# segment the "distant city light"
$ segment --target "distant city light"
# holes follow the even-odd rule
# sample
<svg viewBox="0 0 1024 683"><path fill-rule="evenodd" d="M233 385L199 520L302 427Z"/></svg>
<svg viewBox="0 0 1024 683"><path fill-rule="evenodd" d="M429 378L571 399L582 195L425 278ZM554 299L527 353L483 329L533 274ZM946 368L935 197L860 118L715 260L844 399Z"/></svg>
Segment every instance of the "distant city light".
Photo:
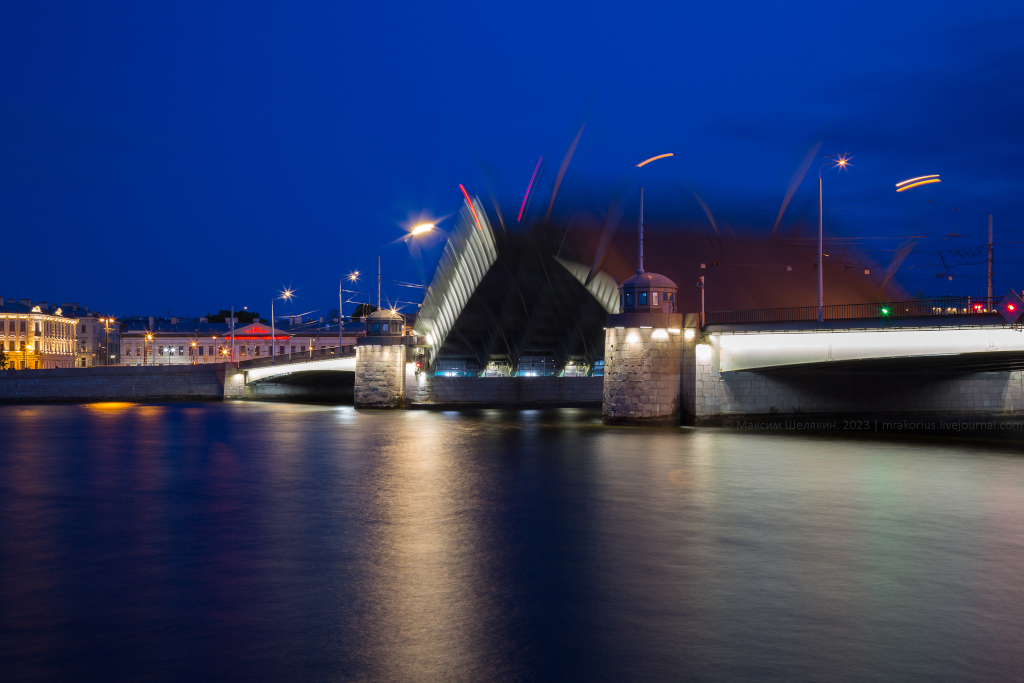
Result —
<svg viewBox="0 0 1024 683"><path fill-rule="evenodd" d="M659 155L655 156L643 161L637 165L638 168L642 167L654 161L665 158L675 156L672 152Z"/></svg>

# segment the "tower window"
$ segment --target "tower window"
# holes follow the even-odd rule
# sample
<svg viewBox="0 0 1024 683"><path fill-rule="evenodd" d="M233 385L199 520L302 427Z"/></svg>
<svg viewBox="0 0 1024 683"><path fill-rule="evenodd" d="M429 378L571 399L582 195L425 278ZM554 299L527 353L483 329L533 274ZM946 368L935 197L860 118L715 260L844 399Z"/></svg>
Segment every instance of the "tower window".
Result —
<svg viewBox="0 0 1024 683"><path fill-rule="evenodd" d="M648 297L648 292L640 292L638 295L638 305L647 305Z"/></svg>
<svg viewBox="0 0 1024 683"><path fill-rule="evenodd" d="M631 293L626 293L625 298L626 296L626 306L632 306L633 304L633 294Z"/></svg>

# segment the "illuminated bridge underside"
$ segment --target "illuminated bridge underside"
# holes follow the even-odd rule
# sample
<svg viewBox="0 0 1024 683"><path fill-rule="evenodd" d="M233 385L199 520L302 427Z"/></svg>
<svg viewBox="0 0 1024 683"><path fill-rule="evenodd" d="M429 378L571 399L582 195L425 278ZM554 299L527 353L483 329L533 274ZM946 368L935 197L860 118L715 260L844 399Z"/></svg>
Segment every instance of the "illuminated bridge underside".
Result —
<svg viewBox="0 0 1024 683"><path fill-rule="evenodd" d="M939 329L889 329L823 332L738 334L720 333L720 372L749 370L832 372L874 371L917 372L929 370L959 372L1011 371L1024 369L1024 333L1007 326Z"/></svg>
<svg viewBox="0 0 1024 683"><path fill-rule="evenodd" d="M309 373L338 372L355 372L356 362L356 357L353 355L349 357L322 359L303 362L295 362L248 369L244 369L245 384L265 380L273 380L280 381L290 376Z"/></svg>
<svg viewBox="0 0 1024 683"><path fill-rule="evenodd" d="M537 234L494 234L478 201L474 202L481 225L479 230L471 213L464 206L461 223L453 234L426 297L417 324L417 333L427 338L430 364L443 359L462 359L475 362L482 371L489 362L505 362L515 370L523 357L551 357L559 368L571 360L590 366L604 354L604 327L608 314L618 311L618 292L613 278L600 271L587 282L587 267L555 256L548 240Z"/></svg>

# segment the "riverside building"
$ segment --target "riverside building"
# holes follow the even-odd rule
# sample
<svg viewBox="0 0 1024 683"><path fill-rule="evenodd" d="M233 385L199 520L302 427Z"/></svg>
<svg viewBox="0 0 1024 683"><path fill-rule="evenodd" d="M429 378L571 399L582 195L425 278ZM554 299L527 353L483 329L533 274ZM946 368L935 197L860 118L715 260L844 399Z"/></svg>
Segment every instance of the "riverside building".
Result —
<svg viewBox="0 0 1024 683"><path fill-rule="evenodd" d="M21 369L72 368L75 364L76 340L76 320L59 307L52 307L44 301L34 305L30 299L6 300L0 297L0 340L7 355L10 368Z"/></svg>
<svg viewBox="0 0 1024 683"><path fill-rule="evenodd" d="M137 318L126 321L122 327L120 356L122 365L173 365L214 363L243 360L289 353L291 335L276 329L272 341L270 326L261 322L235 327L233 336L231 323L208 323L205 319L189 320L176 318L158 319L151 317L147 321Z"/></svg>

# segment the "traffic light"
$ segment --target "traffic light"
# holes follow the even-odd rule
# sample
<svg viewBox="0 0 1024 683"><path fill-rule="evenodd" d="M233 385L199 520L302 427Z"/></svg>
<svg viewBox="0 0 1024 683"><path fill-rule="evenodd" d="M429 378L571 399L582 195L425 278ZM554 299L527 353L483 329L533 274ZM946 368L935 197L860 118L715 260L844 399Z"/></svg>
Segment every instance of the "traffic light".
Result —
<svg viewBox="0 0 1024 683"><path fill-rule="evenodd" d="M1003 298L998 308L999 312L1008 323L1012 324L1016 322L1024 310L1024 301L1021 300L1020 296L1011 289Z"/></svg>

